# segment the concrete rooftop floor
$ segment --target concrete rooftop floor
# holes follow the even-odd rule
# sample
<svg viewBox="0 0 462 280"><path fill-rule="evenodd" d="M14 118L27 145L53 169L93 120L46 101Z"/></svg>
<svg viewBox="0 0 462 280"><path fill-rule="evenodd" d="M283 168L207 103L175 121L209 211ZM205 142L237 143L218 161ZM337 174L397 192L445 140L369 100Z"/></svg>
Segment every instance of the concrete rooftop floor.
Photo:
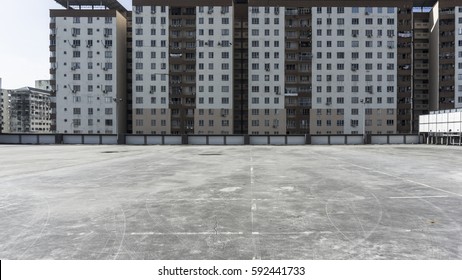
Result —
<svg viewBox="0 0 462 280"><path fill-rule="evenodd" d="M462 149L458 147L418 145L361 146L17 146L0 145L0 259L271 259L462 259Z"/></svg>

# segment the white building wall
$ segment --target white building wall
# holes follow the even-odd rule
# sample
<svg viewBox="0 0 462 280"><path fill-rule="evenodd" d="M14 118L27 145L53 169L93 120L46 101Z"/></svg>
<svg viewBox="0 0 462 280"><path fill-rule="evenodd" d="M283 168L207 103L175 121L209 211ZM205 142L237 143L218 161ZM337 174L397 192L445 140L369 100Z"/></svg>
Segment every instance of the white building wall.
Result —
<svg viewBox="0 0 462 280"><path fill-rule="evenodd" d="M144 6L142 7L133 7L133 20L132 24L133 48L133 107L134 111L138 108L146 108L164 109L168 110L169 106L168 100L169 94L169 6Z"/></svg>
<svg viewBox="0 0 462 280"><path fill-rule="evenodd" d="M284 100L285 70L285 11L284 7L253 7L249 6L248 42L249 46L248 60L249 88L249 134L261 134L265 133L278 134L284 134L286 125ZM266 108L267 117L262 117L265 113ZM254 115L257 113L254 109L258 110L258 115Z"/></svg>
<svg viewBox="0 0 462 280"><path fill-rule="evenodd" d="M233 128L233 49L233 6L198 6L196 9L196 37L197 41L196 50L196 90L195 134L232 134Z"/></svg>
<svg viewBox="0 0 462 280"><path fill-rule="evenodd" d="M462 108L462 55L460 55L462 52L462 6L456 6L455 9L455 43L454 45L455 49L454 53L455 57L455 100L455 108Z"/></svg>
<svg viewBox="0 0 462 280"><path fill-rule="evenodd" d="M116 114L116 105L114 101L117 91L117 71L118 67L117 54L117 22L116 17L91 17L91 21L86 17L79 17L80 23L73 17L57 17L56 22L56 63L51 66L56 68L57 112L57 133L116 133L117 129ZM72 46L79 40L81 45ZM118 17L122 16L117 13Z"/></svg>
<svg viewBox="0 0 462 280"><path fill-rule="evenodd" d="M390 8L358 8L346 7L342 10L335 7L329 9L325 7L313 7L312 12L313 37L312 41L313 57L312 63L313 99L313 111L320 109L324 110L331 109L332 116L336 114L337 109L343 109L343 133L347 134L356 133L362 134L364 123L364 108L374 109L393 109L393 115L396 115L397 82L397 8ZM387 129L387 124L382 122L385 131L395 130L396 124ZM358 126L351 126L351 119L358 122ZM352 109L358 109L358 115L352 115ZM361 100L368 100L369 104L361 105ZM316 128L312 122L312 130L315 134ZM366 24L366 19L371 19L370 24ZM357 20L357 24L353 24L353 19ZM338 127L333 133L342 129ZM325 127L327 123L323 123L321 127ZM370 93L366 89L371 89Z"/></svg>
<svg viewBox="0 0 462 280"><path fill-rule="evenodd" d="M233 49L232 45L233 37L233 11L231 6L224 9L220 6L205 7L201 6L196 8L197 43L196 54L196 109L232 109L233 91ZM223 97L227 101L223 103ZM222 76L226 76L225 80Z"/></svg>

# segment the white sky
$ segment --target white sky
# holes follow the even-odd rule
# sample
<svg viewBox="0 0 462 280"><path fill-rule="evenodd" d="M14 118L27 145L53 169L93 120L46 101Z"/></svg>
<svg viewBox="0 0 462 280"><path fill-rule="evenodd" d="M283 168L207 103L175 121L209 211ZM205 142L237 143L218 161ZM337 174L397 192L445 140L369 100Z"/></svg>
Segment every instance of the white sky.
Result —
<svg viewBox="0 0 462 280"><path fill-rule="evenodd" d="M59 9L63 8L53 0L0 0L0 6L2 13L0 20L0 77L2 80L2 88L9 89L14 89L26 86L35 86L35 80L47 80L50 78L49 71L50 66L49 61L49 22L49 9ZM131 11L131 0L119 0L119 2Z"/></svg>

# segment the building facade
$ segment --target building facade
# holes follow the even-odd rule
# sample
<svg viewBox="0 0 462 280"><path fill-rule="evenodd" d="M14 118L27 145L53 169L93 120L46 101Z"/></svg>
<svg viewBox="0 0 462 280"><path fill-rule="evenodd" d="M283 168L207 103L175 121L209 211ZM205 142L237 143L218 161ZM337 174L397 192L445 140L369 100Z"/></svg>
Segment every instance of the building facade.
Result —
<svg viewBox="0 0 462 280"><path fill-rule="evenodd" d="M51 11L52 85L56 91L57 131L63 133L113 133L117 130L138 134L377 134L414 133L418 131L418 116L431 110L446 109L462 106L462 25L462 8L453 0L394 0L365 2L360 0L334 1L199 0L195 1L133 0L132 13L127 12L115 1L97 1L104 6L104 10L77 8ZM82 3L90 5L96 1L62 1L62 5ZM115 114L127 119L115 121Z"/></svg>
<svg viewBox="0 0 462 280"><path fill-rule="evenodd" d="M52 120L51 115L51 92L43 90L29 87L25 87L14 90L2 90L3 108L3 118L2 133L50 133Z"/></svg>
<svg viewBox="0 0 462 280"><path fill-rule="evenodd" d="M51 77L51 85L56 96L56 131L60 133L111 134L126 132L126 114L125 105L127 101L127 89L126 82L127 24L125 8L115 1L57 1L66 9L50 10L51 21L50 25Z"/></svg>

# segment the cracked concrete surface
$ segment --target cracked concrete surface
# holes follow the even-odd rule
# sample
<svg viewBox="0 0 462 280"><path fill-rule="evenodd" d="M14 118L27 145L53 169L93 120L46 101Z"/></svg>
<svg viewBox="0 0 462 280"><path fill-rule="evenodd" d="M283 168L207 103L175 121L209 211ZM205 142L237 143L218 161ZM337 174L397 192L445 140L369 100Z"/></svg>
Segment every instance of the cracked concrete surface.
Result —
<svg viewBox="0 0 462 280"><path fill-rule="evenodd" d="M462 259L462 150L458 147L416 145L396 146L5 146L0 147L0 259L280 259Z"/></svg>

